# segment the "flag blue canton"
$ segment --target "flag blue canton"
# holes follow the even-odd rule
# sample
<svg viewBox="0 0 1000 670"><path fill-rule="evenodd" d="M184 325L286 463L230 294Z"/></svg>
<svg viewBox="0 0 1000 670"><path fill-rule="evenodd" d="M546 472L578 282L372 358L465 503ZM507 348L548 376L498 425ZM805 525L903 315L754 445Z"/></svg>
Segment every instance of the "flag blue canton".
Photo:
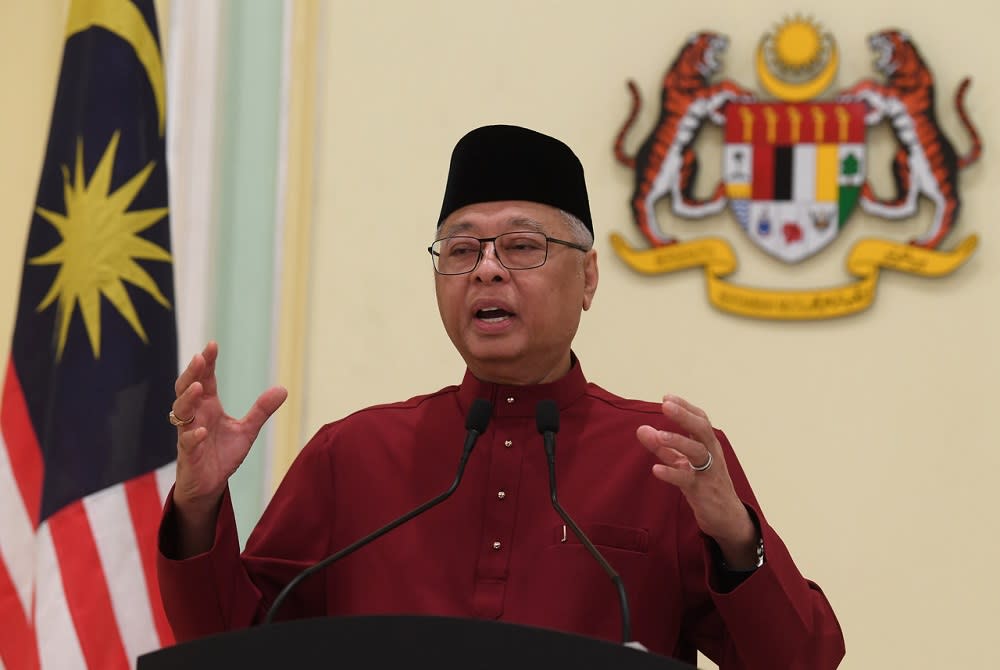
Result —
<svg viewBox="0 0 1000 670"><path fill-rule="evenodd" d="M163 418L173 399L173 383L178 366L171 262L135 259L169 303L167 308L127 279L120 281L149 340L145 342L102 293L99 297L100 350L94 355L79 305L70 311L63 355L57 358L59 309L54 305L38 310L63 267L59 265L34 265L29 262L65 242L59 231L36 211L30 228L12 354L46 467L39 518L47 518L68 503L113 484L153 470L175 459L175 435ZM152 163L152 171L127 208L131 212L167 208L167 175L164 137L160 132L160 113L149 73L137 64L136 46L105 28L95 27L68 37L37 199L38 208L69 215L65 181L75 179L75 165L81 156L84 177L90 181L115 133L121 134L108 183L112 193ZM168 216L135 235L169 252L170 246ZM137 4L148 26L156 25L151 1ZM110 271L94 258L89 270L96 275ZM77 227L93 226L95 222L82 219L74 222ZM104 231L110 245L118 242L112 232Z"/></svg>

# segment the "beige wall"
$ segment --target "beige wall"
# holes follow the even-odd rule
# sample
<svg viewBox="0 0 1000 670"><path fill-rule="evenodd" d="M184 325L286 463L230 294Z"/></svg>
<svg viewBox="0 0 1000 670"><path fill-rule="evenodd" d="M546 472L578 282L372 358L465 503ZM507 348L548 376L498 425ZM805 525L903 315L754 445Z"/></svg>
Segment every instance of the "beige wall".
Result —
<svg viewBox="0 0 1000 670"><path fill-rule="evenodd" d="M468 128L487 122L516 122L558 135L576 148L588 170L602 272L596 305L586 316L575 347L589 376L619 394L650 399L675 391L703 406L732 439L771 522L781 531L804 572L825 587L848 636L848 668L994 667L1000 660L993 641L1000 590L991 572L1000 562L993 481L1000 462L990 419L999 403L1000 323L996 309L1000 263L991 197L1000 172L995 150L1000 90L993 66L997 9L980 0L928 5L919 11L902 1L788 5L767 0L745 4L710 0L686 4L646 2L470 2L462 0L384 3L332 0L324 4L315 232L310 322L306 337L307 382L303 390L306 432L365 404L398 399L458 381L463 368L438 322L425 246L431 238L451 145ZM938 75L941 120L959 148L967 145L949 101L962 75L975 77L968 104L987 146L982 162L962 175L965 206L957 239L976 231L983 241L975 257L953 277L931 281L886 272L874 308L853 318L819 323L773 324L729 317L709 307L698 272L643 279L624 268L606 241L616 231L638 244L627 206L632 176L612 160L610 144L629 106L624 81L635 77L647 100L632 146L653 123L658 81L688 32L712 28L732 37L724 75L748 84L754 81L750 57L759 35L795 9L808 12L832 30L844 51L841 85L872 74L864 36L880 27L901 26L911 33ZM5 3L0 13L0 79L5 101L0 129L0 339L9 334L25 234L44 145L56 73L65 2ZM801 266L783 267L744 243L730 215L678 226L684 237L719 234L735 245L741 266L734 280L752 285L807 288L844 282L843 260L852 241L862 236L901 238L925 225L931 212L925 205L917 222L888 225L857 213L839 241ZM703 185L716 178L717 151L705 146ZM887 145L874 146L876 180L885 184Z"/></svg>
<svg viewBox="0 0 1000 670"><path fill-rule="evenodd" d="M997 11L982 1L964 0L915 8L911 1L782 4L778 2L471 2L371 3L358 1L325 4L319 156L305 419L308 430L366 404L398 399L459 381L463 367L438 322L426 245L431 240L451 146L464 131L487 122L513 122L552 132L577 149L588 171L602 273L595 306L585 317L575 346L590 377L620 394L655 400L669 390L702 405L731 438L772 523L781 531L804 572L824 586L846 630L849 668L992 667L1000 663L993 637L1000 589L990 574L1000 560L992 485L1000 460L990 420L997 405L1000 331L996 297L1000 268L991 186L1000 175L995 149L1000 82L993 68ZM751 54L761 34L796 9L809 13L833 31L844 53L839 85L874 75L864 37L876 29L901 25L910 32L938 75L940 118L959 148L968 146L950 101L962 75L974 76L968 105L987 146L982 162L961 175L966 207L953 243L974 231L983 238L979 251L956 275L935 281L886 272L874 308L856 317L826 322L775 324L723 315L708 306L702 276L696 271L643 279L625 268L609 247L607 235L617 231L639 245L627 205L633 176L611 158L612 140L629 107L624 80L635 77L648 101L632 145L652 126L658 81L688 33L707 27L732 37L724 75L753 84ZM811 288L847 282L843 262L851 243L862 235L902 239L927 225L930 209L924 205L918 222L889 224L857 214L834 245L802 265L784 267L746 243L729 214L705 222L677 224L683 237L718 234L732 241L741 264L734 281L759 286ZM887 184L889 150L886 134L878 131L872 167L877 183ZM718 152L705 148L703 187L718 176Z"/></svg>
<svg viewBox="0 0 1000 670"><path fill-rule="evenodd" d="M27 3L21 2L5 3L0 11L0 86L4 100L0 114L0 343L0 350L6 358L15 310L28 224L32 210L47 138L48 128L60 63L67 0L54 0L50 2Z"/></svg>

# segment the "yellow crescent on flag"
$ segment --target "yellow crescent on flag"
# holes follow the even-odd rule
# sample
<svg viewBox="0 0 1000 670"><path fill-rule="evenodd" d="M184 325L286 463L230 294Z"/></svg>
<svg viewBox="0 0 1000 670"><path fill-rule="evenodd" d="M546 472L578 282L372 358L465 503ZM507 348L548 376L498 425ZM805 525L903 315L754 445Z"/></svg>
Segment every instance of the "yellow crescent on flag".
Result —
<svg viewBox="0 0 1000 670"><path fill-rule="evenodd" d="M120 37L132 46L146 73L153 91L158 115L158 125L160 136L165 132L165 81L160 52L153 34L139 9L129 0L75 0L71 4L67 25L66 38L93 27L103 28Z"/></svg>

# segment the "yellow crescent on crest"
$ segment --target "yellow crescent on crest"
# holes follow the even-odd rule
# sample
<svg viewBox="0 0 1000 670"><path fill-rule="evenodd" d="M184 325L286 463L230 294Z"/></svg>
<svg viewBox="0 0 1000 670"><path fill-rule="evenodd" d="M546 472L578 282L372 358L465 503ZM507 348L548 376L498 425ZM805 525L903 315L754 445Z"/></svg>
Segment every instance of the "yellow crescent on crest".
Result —
<svg viewBox="0 0 1000 670"><path fill-rule="evenodd" d="M66 38L93 27L103 28L120 37L133 47L139 60L146 72L153 91L158 115L159 134L163 137L165 126L165 81L160 52L154 35L139 9L129 0L72 0L67 25Z"/></svg>
<svg viewBox="0 0 1000 670"><path fill-rule="evenodd" d="M839 64L839 51L831 35L822 32L819 26L811 20L796 17L786 20L771 33L762 38L758 46L755 63L758 76L763 87L769 92L783 101L798 102L816 98L833 83Z"/></svg>

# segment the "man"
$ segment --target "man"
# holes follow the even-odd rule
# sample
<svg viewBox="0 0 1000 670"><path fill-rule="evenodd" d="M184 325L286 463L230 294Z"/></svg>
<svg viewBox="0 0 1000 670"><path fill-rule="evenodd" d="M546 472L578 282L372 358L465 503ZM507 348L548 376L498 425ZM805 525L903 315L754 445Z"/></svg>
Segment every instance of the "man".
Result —
<svg viewBox="0 0 1000 670"><path fill-rule="evenodd" d="M833 668L844 655L843 639L836 617L819 588L802 577L780 539L766 522L726 437L712 427L704 411L673 395L658 404L622 399L587 381L571 347L583 311L590 307L598 284L598 268L583 168L571 150L556 139L516 126L490 126L471 131L455 146L432 254L439 311L447 333L468 366L462 384L395 404L368 408L322 428L294 463L240 556L226 481L244 458L264 422L286 398L282 388L265 391L242 421L224 414L215 385L216 345L209 344L178 378L170 420L178 427L177 481L166 508L161 533L160 579L167 613L180 641L261 621L277 593L300 571L445 490L455 471L466 412L477 397L493 402L492 419L469 461L462 484L451 499L302 583L282 606L282 617L406 613L478 617L541 626L615 640L620 630L618 599L605 574L550 507L546 459L535 424L536 402L554 399L561 414L558 461L560 501L623 578L631 606L634 638L656 652L693 663L698 648L724 668Z"/></svg>

